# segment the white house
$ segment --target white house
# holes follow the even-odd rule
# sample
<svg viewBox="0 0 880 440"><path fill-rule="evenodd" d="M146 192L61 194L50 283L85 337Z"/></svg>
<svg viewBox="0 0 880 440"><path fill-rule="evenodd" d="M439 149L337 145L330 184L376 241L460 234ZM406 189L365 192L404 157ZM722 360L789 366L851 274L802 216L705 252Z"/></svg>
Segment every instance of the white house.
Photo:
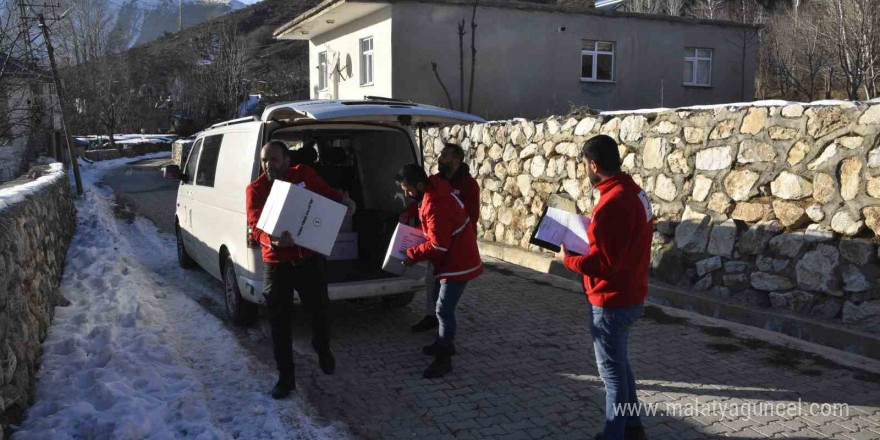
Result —
<svg viewBox="0 0 880 440"><path fill-rule="evenodd" d="M536 117L569 111L575 105L607 110L747 101L752 99L757 46L756 27L737 23L608 11L587 7L570 7L511 1L480 0L476 12L476 62L472 112L487 118ZM467 110L470 69L470 25L474 2L454 0L327 0L275 30L275 38L309 40L312 98L360 99L371 95L435 104ZM466 21L464 41L464 106L459 69L459 42L457 22ZM451 99L447 97L432 67L434 62Z"/></svg>

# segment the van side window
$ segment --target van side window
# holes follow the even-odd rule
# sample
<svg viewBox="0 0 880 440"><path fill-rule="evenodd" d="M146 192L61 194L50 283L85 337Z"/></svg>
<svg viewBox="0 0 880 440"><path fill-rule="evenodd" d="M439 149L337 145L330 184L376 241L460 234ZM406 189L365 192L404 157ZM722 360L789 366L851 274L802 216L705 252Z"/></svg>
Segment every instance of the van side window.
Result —
<svg viewBox="0 0 880 440"><path fill-rule="evenodd" d="M199 139L193 146L189 154L188 160L185 167L184 173L187 178L186 183L192 184L194 179L196 168L200 153L202 144L202 139Z"/></svg>
<svg viewBox="0 0 880 440"><path fill-rule="evenodd" d="M223 135L206 136L202 149L202 153L197 172L196 184L202 186L214 187L215 177Z"/></svg>

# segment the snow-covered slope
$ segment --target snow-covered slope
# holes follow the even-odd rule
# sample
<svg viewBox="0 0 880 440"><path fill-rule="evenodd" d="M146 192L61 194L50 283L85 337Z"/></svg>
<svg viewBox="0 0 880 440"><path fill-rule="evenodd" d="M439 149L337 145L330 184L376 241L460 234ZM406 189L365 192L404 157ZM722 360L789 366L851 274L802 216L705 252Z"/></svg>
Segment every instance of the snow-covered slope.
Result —
<svg viewBox="0 0 880 440"><path fill-rule="evenodd" d="M146 43L152 41L168 32L176 32L178 28L178 13L182 13L183 28L189 27L215 17L246 7L247 5L237 0L183 0L179 12L177 0L129 0L113 4L118 6L115 28L129 36L129 46Z"/></svg>

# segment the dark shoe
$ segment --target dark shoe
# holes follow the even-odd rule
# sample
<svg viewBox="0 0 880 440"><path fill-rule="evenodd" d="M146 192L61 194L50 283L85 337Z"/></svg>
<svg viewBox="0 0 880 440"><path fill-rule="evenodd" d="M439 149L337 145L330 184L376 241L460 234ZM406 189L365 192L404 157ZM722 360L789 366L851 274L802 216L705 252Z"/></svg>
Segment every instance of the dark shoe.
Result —
<svg viewBox="0 0 880 440"><path fill-rule="evenodd" d="M431 356L443 355L452 356L456 354L455 348L447 349L442 347L436 342L432 343L423 347L423 354Z"/></svg>
<svg viewBox="0 0 880 440"><path fill-rule="evenodd" d="M332 352L328 346L320 348L313 342L313 347L318 355L319 359L319 366L323 373L327 375L331 375L335 373L335 369L336 365L334 356L333 356Z"/></svg>
<svg viewBox="0 0 880 440"><path fill-rule="evenodd" d="M624 440L648 440L648 437L644 428L645 427L627 427L624 436Z"/></svg>
<svg viewBox="0 0 880 440"><path fill-rule="evenodd" d="M608 440L608 438L602 433L597 433L593 438L593 440Z"/></svg>
<svg viewBox="0 0 880 440"><path fill-rule="evenodd" d="M416 333L425 331L433 329L438 327L439 323L438 319L434 316L426 315L421 321L411 327L411 331Z"/></svg>
<svg viewBox="0 0 880 440"><path fill-rule="evenodd" d="M271 392L271 397L274 399L282 399L288 396L291 391L295 390L295 381L293 375L282 375L276 384L273 388Z"/></svg>
<svg viewBox="0 0 880 440"><path fill-rule="evenodd" d="M423 377L427 379L439 378L452 371L451 357L447 356L437 356L434 360L424 372Z"/></svg>

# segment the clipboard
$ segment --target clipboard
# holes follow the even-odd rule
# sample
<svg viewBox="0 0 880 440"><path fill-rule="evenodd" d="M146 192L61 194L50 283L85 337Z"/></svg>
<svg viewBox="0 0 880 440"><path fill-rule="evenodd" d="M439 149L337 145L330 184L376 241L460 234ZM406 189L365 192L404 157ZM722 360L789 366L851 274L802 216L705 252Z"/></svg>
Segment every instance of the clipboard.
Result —
<svg viewBox="0 0 880 440"><path fill-rule="evenodd" d="M566 243L568 252L573 255L583 255L584 252L578 252L582 246L585 252L589 249L589 240L586 233L588 227L590 223L590 218L585 216L555 208L545 206L538 224L534 229L530 238L529 243L554 252L559 252L561 248L559 244L540 238L539 235L544 235L550 230L555 237L559 239L559 243ZM570 246L574 240L578 240L583 243L576 246ZM580 226L573 224L574 220L582 222ZM564 223L559 221L562 218L566 219ZM548 218L548 212L554 214ZM574 247L575 250L570 249Z"/></svg>

